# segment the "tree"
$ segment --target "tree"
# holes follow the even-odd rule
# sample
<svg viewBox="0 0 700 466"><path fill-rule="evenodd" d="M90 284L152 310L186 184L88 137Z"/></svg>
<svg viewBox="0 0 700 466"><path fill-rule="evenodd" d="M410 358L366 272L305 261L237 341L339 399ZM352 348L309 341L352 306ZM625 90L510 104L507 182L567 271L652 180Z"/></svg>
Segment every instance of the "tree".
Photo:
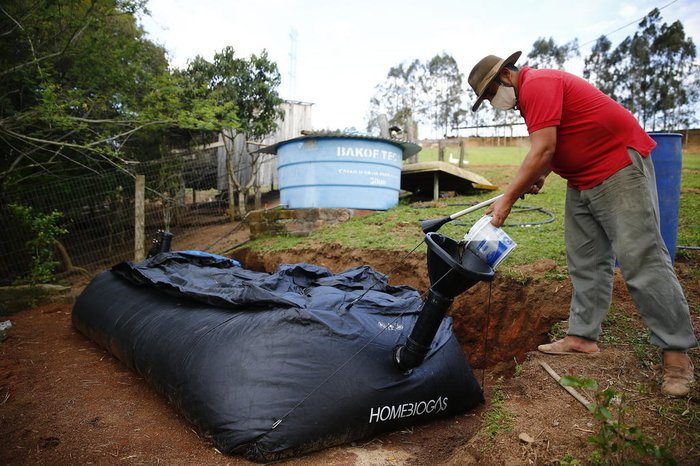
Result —
<svg viewBox="0 0 700 466"><path fill-rule="evenodd" d="M578 48L578 40L576 39L561 46L557 46L555 41L550 37L549 39L539 38L533 43L532 49L528 56L529 60L528 65L534 68L541 68L564 69L564 63L571 58L580 55Z"/></svg>
<svg viewBox="0 0 700 466"><path fill-rule="evenodd" d="M215 54L212 63L199 56L190 62L187 68L182 74L189 83L188 87L192 102L207 102L206 108L219 108L223 113L217 116L218 124L216 129L225 145L230 184L233 189L229 189L229 205L233 215L233 190L238 191L240 216L245 215L247 197L251 188L255 188L258 195L260 189L255 184L262 156L261 154L246 154L241 143L236 143L234 139L242 137L244 143L248 138L260 140L276 130L278 119L284 115L279 106L282 102L277 90L281 80L276 64L270 61L265 50L260 56L252 55L249 59L236 58L233 47L227 47ZM241 167L250 167L250 173L246 179L241 175L247 171Z"/></svg>
<svg viewBox="0 0 700 466"><path fill-rule="evenodd" d="M403 63L393 67L389 71L385 81L375 87L375 94L371 99L368 120L367 131L372 131L378 127L377 119L380 114L387 114L390 125L397 126L411 133L417 122L422 105L423 82L426 71L424 65L417 59L407 64Z"/></svg>
<svg viewBox="0 0 700 466"><path fill-rule="evenodd" d="M626 77L622 89L627 92L617 96L621 104L637 116L642 126L646 127L650 116L651 89L653 80L657 78L652 68L651 45L656 39L657 31L657 24L660 18L659 12L655 9L638 24L642 31L635 32L633 36L627 38L618 45L619 55L623 59L618 61L619 75Z"/></svg>
<svg viewBox="0 0 700 466"><path fill-rule="evenodd" d="M693 122L695 115L693 103L698 101L698 95L700 91L700 74L698 66L693 63L696 56L696 48L694 43L686 37L682 23L677 21L670 25L664 24L660 26L659 33L652 45L652 65L655 71L656 79L652 81L650 90L653 100L650 112L652 116L651 129L656 131L657 125L662 129L668 129L686 127Z"/></svg>
<svg viewBox="0 0 700 466"><path fill-rule="evenodd" d="M424 63L417 59L407 64L403 63L391 68L385 81L375 87L375 95L371 98L367 130L371 131L377 127L376 119L379 114L386 113L390 124L405 128L412 128L418 123L429 123L436 130L444 134L450 129L460 123L466 112L462 107L463 77L454 58L447 54L442 54L434 57Z"/></svg>
<svg viewBox="0 0 700 466"><path fill-rule="evenodd" d="M427 102L424 108L425 115L432 123L433 128L437 129L446 136L450 129L458 125L466 112L461 106L462 102L461 98L463 91L463 77L456 62L453 57L443 53L443 55L437 55L428 61L426 67L427 72L423 84Z"/></svg>
<svg viewBox="0 0 700 466"><path fill-rule="evenodd" d="M677 21L670 25L662 22L659 10L655 8L641 20L635 33L621 41L616 48L612 49L610 41L603 36L598 39L590 55L585 61L584 77L591 79L597 87L631 111L645 128L652 130L670 130L687 127L695 121L695 105L700 97L700 75L695 64L696 48L691 39L686 37L682 23Z"/></svg>
<svg viewBox="0 0 700 466"><path fill-rule="evenodd" d="M589 56L585 58L584 65L583 76L604 93L610 96L614 96L617 84L619 81L614 64L618 61L617 57L613 56L612 49L612 44L608 38L604 35L599 37L593 47Z"/></svg>
<svg viewBox="0 0 700 466"><path fill-rule="evenodd" d="M168 73L164 50L143 38L143 32L136 22L135 13L144 11L143 2L126 0L36 1L9 0L0 10L0 158L0 180L3 185L20 181L26 177L41 175L59 176L63 173L79 170L96 170L103 165L117 163L130 157L129 145L139 131L158 122L141 118L143 101L153 87L152 82Z"/></svg>

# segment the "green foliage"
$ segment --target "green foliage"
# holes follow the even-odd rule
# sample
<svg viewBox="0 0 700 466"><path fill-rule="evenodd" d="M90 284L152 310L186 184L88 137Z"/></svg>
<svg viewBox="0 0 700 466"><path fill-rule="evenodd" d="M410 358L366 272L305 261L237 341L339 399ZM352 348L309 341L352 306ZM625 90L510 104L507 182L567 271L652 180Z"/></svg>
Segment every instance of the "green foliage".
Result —
<svg viewBox="0 0 700 466"><path fill-rule="evenodd" d="M605 36L600 37L594 46L589 57L585 59L584 77L591 80L600 89L631 111L645 128L652 130L676 130L684 128L695 122L695 105L700 97L700 76L695 61L696 47L691 38L686 37L683 25L679 20L670 24L663 23L658 9L654 9L639 23L637 32L623 40L614 48Z"/></svg>
<svg viewBox="0 0 700 466"><path fill-rule="evenodd" d="M390 125L396 125L406 130L413 127L420 117L419 110L423 106L424 92L421 85L426 66L417 59L410 63L402 63L390 69L384 82L375 87L376 91L370 102L370 115L367 129L368 133L378 128L377 117L380 112L386 112Z"/></svg>
<svg viewBox="0 0 700 466"><path fill-rule="evenodd" d="M561 458L557 460L555 460L555 463L561 466L573 466L580 465L581 463L582 462L572 455L568 453Z"/></svg>
<svg viewBox="0 0 700 466"><path fill-rule="evenodd" d="M27 281L32 284L47 283L53 280L55 267L59 264L54 258L54 241L68 231L60 224L63 214L53 210L49 215L34 211L31 207L14 204L10 204L10 208L18 220L27 226L33 236L26 242L26 246L31 250L32 266Z"/></svg>
<svg viewBox="0 0 700 466"><path fill-rule="evenodd" d="M426 73L423 85L427 96L426 106L423 112L434 128L441 134L448 134L452 128L459 125L467 111L461 108L462 97L463 77L456 62L452 56L444 53L431 58L426 64Z"/></svg>
<svg viewBox="0 0 700 466"><path fill-rule="evenodd" d="M514 375L515 373L515 377L519 377L521 374L522 376L523 368L522 364L518 363L517 358L514 357L515 368Z"/></svg>
<svg viewBox="0 0 700 466"><path fill-rule="evenodd" d="M560 385L590 390L595 390L595 401L589 408L593 416L599 422L599 429L597 433L589 437L589 442L596 448L589 458L590 464L601 465L634 465L649 464L672 465L676 464L668 449L668 445L656 446L640 428L628 422L624 405L625 399L624 394L620 394L611 388L600 390L597 383L591 379L572 376L563 376L560 380Z"/></svg>
<svg viewBox="0 0 700 466"><path fill-rule="evenodd" d="M463 85L464 78L455 59L450 55L443 53L423 62L416 60L409 63L402 63L390 69L384 82L375 87L376 91L370 102L369 120L367 130L371 131L377 128L377 116L381 113L387 113L389 124L399 126L406 132L420 122L430 123L433 128L443 134L447 134L454 127L461 123L466 112L462 107Z"/></svg>
<svg viewBox="0 0 700 466"><path fill-rule="evenodd" d="M671 422L676 426L676 430L690 434L692 446L700 444L700 407L695 403L682 399L673 399L671 403L658 406L656 409L659 415L665 419Z"/></svg>
<svg viewBox="0 0 700 466"><path fill-rule="evenodd" d="M0 76L0 182L5 185L21 182L28 177L47 174L65 176L73 171L95 171L133 156L132 148L145 149L137 130L154 123L143 119L143 98L153 87L153 79L168 72L163 49L144 39L144 33L137 24L136 15L143 12L143 2L122 0L60 1L39 0L34 2L8 0L0 13L0 54L2 61Z"/></svg>
<svg viewBox="0 0 700 466"><path fill-rule="evenodd" d="M567 333L568 325L568 321L561 321L553 324L550 329L549 334L550 339L552 342L560 339L565 337Z"/></svg>
<svg viewBox="0 0 700 466"><path fill-rule="evenodd" d="M254 250L263 252L270 251L276 251L292 249L297 246L302 245L306 238L294 236L276 236L274 237L264 237L252 240L248 243L248 247Z"/></svg>
<svg viewBox="0 0 700 466"><path fill-rule="evenodd" d="M280 78L275 64L269 60L266 52L243 59L233 58L233 48L228 47L216 55L212 64L197 56L186 71L170 70L163 48L149 41L138 22L139 16L147 13L143 0L37 1L7 0L0 11L0 110L0 188L6 188L40 176L62 178L134 166L130 162L158 159L173 149L211 142L222 128L240 129L254 139L274 131L280 100L276 92Z"/></svg>
<svg viewBox="0 0 700 466"><path fill-rule="evenodd" d="M568 277L568 273L565 267L562 266L558 266L553 269L545 272L544 276L546 280L559 281L565 281Z"/></svg>
<svg viewBox="0 0 700 466"><path fill-rule="evenodd" d="M247 59L236 58L233 47L226 47L220 52L216 53L211 63L201 57L197 56L181 74L187 84L188 94L193 102L206 102L206 108L214 110L218 124L216 128L224 145L226 152L229 180L239 195L239 212L241 216L245 215L246 198L248 191L256 182L255 175L244 180L238 173L238 167L249 165L253 174L258 171L262 158L261 153L246 155L247 160L242 160L243 154L236 148L235 139L237 135L244 134L246 139L260 140L276 130L278 121L284 114L280 107L282 100L276 91L280 83L280 76L276 64L270 61L265 50L260 56L252 55Z"/></svg>
<svg viewBox="0 0 700 466"><path fill-rule="evenodd" d="M613 345L620 344L630 345L639 361L647 366L651 366L654 362L657 356L654 347L649 343L650 339L649 329L643 325L637 317L612 304L603 322L603 327L607 329L605 333L601 336L601 343Z"/></svg>
<svg viewBox="0 0 700 466"><path fill-rule="evenodd" d="M242 132L252 139L260 139L272 133L276 128L278 118L283 115L278 106L283 102L277 91L281 80L276 64L269 60L267 52L263 51L259 56L254 54L246 59L236 57L233 47L226 47L214 55L213 61L209 62L200 56L195 57L189 64L186 70L179 73L187 90L188 98L212 112L219 124L217 130L229 128Z"/></svg>
<svg viewBox="0 0 700 466"><path fill-rule="evenodd" d="M618 83L618 72L615 68L611 67L609 62L612 51L612 42L604 35L599 37L593 47L589 56L585 58L583 74L584 78L589 79L604 93L610 96L614 96Z"/></svg>
<svg viewBox="0 0 700 466"><path fill-rule="evenodd" d="M580 56L578 49L578 40L576 39L568 43L561 46L557 46L552 37L545 39L540 36L533 44L531 52L528 55L528 60L527 65L536 68L563 69L566 61L574 57Z"/></svg>
<svg viewBox="0 0 700 466"><path fill-rule="evenodd" d="M506 398L504 392L497 388L493 393L489 408L485 415L485 429L490 438L494 438L499 432L512 432L514 425L514 415L505 409L504 402Z"/></svg>
<svg viewBox="0 0 700 466"><path fill-rule="evenodd" d="M630 110L646 129L653 131L667 131L685 129L696 123L696 106L700 98L700 68L696 62L696 46L691 37L687 37L681 20L671 24L663 23L658 9L653 9L641 20L635 33L625 38L616 46L605 36L600 36L593 46L589 55L584 58L583 77L592 82L595 86ZM533 44L526 63L530 67L564 69L567 62L580 54L578 38L559 46L552 38L539 37ZM484 105L476 112L466 112L460 127L476 127L493 126L485 129L476 129L478 135L480 130L490 135L503 134L498 126L523 122L517 112L495 110L489 105ZM468 98L475 98L474 93L468 88Z"/></svg>

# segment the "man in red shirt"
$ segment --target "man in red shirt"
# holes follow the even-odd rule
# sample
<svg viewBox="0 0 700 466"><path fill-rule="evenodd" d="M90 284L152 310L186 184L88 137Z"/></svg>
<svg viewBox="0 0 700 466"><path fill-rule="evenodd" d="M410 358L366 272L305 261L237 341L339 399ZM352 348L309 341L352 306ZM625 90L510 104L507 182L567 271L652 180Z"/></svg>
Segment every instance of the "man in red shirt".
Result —
<svg viewBox="0 0 700 466"><path fill-rule="evenodd" d="M505 59L490 55L481 60L471 71L468 81L478 96L473 112L487 99L494 108L519 110L527 125L531 144L529 151L502 197L485 212L493 216L492 225L502 226L517 199L525 193L535 194L540 191L548 174L552 171L568 180L565 214L565 239L569 272L573 288L567 337L552 343L538 346L538 350L550 354L589 354L598 352L597 340L601 332L601 324L610 306L616 258L631 295L651 332L651 342L663 350L663 393L672 396L686 396L693 381L693 365L686 351L698 345L694 334L687 303L659 229L658 203L653 165L648 157L655 144L629 111L581 78L560 70L521 68L514 67L522 52L517 52Z"/></svg>

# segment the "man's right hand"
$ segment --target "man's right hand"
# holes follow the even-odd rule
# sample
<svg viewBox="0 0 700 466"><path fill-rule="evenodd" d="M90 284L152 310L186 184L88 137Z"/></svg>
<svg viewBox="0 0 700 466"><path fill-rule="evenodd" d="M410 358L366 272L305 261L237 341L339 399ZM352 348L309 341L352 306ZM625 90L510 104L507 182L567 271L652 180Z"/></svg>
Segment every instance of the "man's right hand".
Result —
<svg viewBox="0 0 700 466"><path fill-rule="evenodd" d="M485 212L485 215L491 215L492 217L491 224L496 227L499 228L504 224L506 219L510 213L512 208L512 204L508 201L504 199L505 195L504 197L500 198L490 206L488 208Z"/></svg>
<svg viewBox="0 0 700 466"><path fill-rule="evenodd" d="M541 190L545 182L547 175L542 175L530 188L527 193L530 194L538 194Z"/></svg>

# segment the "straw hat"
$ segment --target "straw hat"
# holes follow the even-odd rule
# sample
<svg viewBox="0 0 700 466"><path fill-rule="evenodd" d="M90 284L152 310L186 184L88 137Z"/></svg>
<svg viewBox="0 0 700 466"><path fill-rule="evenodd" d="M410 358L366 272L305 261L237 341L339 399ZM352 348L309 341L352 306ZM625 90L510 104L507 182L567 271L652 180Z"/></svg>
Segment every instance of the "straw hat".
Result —
<svg viewBox="0 0 700 466"><path fill-rule="evenodd" d="M484 94L486 90L499 74L502 69L506 66L515 64L522 53L521 51L517 51L504 60L494 55L490 55L484 58L476 64L469 74L468 81L470 85L478 97L476 103L472 106L472 111L476 111L484 99Z"/></svg>

